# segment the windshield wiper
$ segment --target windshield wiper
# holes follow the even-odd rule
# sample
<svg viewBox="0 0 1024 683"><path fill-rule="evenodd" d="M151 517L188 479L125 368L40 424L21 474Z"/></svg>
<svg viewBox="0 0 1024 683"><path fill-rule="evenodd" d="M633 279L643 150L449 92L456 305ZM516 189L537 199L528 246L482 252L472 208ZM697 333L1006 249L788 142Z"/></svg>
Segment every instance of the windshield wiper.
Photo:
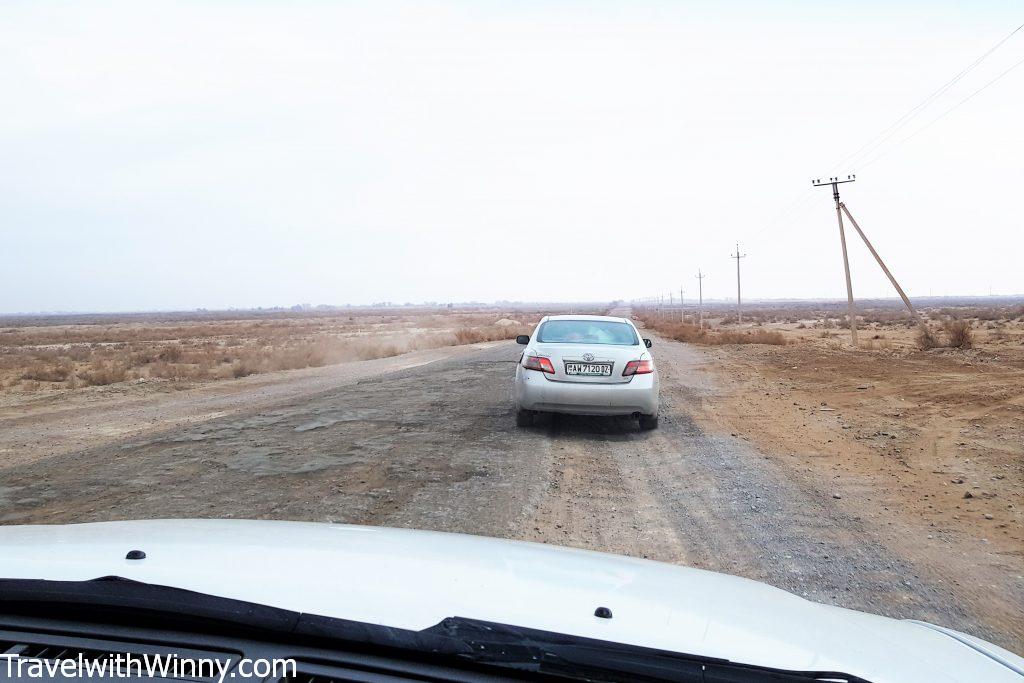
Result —
<svg viewBox="0 0 1024 683"><path fill-rule="evenodd" d="M631 680L656 681L676 681L700 683L751 683L755 682L792 683L806 683L810 681L829 681L853 683L868 683L864 679L846 674L825 671L797 672L736 663L723 659L681 653L470 619L453 617L421 632L442 635L469 646L471 661L548 674L560 675L580 680L620 680L623 675Z"/></svg>
<svg viewBox="0 0 1024 683"><path fill-rule="evenodd" d="M14 579L0 579L0 615L12 614L113 623L128 621L137 628L169 628L222 635L240 635L307 644L313 641L330 646L451 661L577 680L614 680L667 681L687 683L806 683L814 681L869 683L861 678L836 672L812 671L797 672L737 663L725 660L452 616L427 629L416 631L303 613L171 587L138 582L118 577L105 577L81 582Z"/></svg>

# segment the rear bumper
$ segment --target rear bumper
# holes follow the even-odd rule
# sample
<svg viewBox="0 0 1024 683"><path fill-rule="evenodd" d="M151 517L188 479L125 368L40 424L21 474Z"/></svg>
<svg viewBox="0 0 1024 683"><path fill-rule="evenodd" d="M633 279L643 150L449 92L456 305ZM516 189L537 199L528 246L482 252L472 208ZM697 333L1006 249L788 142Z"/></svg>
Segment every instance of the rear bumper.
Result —
<svg viewBox="0 0 1024 683"><path fill-rule="evenodd" d="M515 400L518 409L582 415L628 415L636 413L651 415L657 414L659 402L657 373L636 376L629 383L610 384L556 382L548 380L541 373L518 368L515 386Z"/></svg>

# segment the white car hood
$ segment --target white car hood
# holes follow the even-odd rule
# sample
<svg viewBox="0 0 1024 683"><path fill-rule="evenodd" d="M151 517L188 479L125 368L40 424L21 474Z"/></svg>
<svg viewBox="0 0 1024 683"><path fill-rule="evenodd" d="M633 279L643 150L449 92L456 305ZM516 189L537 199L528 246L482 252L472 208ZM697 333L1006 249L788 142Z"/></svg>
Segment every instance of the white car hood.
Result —
<svg viewBox="0 0 1024 683"><path fill-rule="evenodd" d="M839 671L878 683L921 681L1024 681L1024 659L985 642L915 622L901 621L818 604L752 580L655 562L572 549L446 533L311 523L227 520L158 520L51 526L0 526L0 577L73 581L113 575L297 611L415 630L425 629L452 615L792 670ZM144 560L125 560L126 552L137 549L147 553ZM594 617L598 605L612 609L613 619Z"/></svg>

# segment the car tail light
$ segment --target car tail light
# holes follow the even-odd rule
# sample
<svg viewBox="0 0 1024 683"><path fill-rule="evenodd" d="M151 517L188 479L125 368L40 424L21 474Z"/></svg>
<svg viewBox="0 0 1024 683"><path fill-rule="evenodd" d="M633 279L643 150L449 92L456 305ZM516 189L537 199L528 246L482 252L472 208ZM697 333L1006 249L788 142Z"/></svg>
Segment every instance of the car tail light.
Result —
<svg viewBox="0 0 1024 683"><path fill-rule="evenodd" d="M523 367L527 369L539 371L546 373L554 374L555 370L549 358L544 357L532 356L525 356L523 363Z"/></svg>
<svg viewBox="0 0 1024 683"><path fill-rule="evenodd" d="M653 361L649 360L634 360L628 362L625 367L622 374L624 376L630 376L640 374L648 374L654 371Z"/></svg>

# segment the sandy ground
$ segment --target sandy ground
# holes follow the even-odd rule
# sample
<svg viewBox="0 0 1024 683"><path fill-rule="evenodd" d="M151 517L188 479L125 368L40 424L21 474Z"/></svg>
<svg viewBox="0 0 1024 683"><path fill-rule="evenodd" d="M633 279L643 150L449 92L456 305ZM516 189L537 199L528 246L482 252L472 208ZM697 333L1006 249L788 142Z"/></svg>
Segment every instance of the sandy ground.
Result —
<svg viewBox="0 0 1024 683"><path fill-rule="evenodd" d="M710 429L740 434L787 471L794 481L832 493L834 505L860 517L875 539L913 561L921 577L944 588L956 602L980 607L1013 632L1019 645L1024 626L1024 439L1024 354L1005 350L1000 352L939 350L906 354L799 346L722 346L703 351L716 368L721 392L713 410L703 410L701 422Z"/></svg>
<svg viewBox="0 0 1024 683"><path fill-rule="evenodd" d="M933 476L869 448L856 457L839 458L827 447L831 432L855 417L839 411L837 399L774 394L780 381L748 349L711 351L657 339L655 348L663 382L662 425L656 432L639 432L634 421L556 417L526 431L516 428L509 394L513 367L522 348L507 342L443 349L334 367L272 374L135 400L130 394L37 405L30 417L0 414L0 520L6 523L53 523L160 517L274 518L415 527L539 541L629 554L727 572L767 582L815 600L900 617L914 617L957 628L1022 652L1024 595L1018 527L1002 517L965 526L930 526L927 504L910 485ZM1011 503L1012 491L985 484L969 505ZM969 481L972 470L966 468L940 474ZM802 411L825 401L837 411ZM746 375L733 366L746 356ZM947 484L960 496L968 485Z"/></svg>

